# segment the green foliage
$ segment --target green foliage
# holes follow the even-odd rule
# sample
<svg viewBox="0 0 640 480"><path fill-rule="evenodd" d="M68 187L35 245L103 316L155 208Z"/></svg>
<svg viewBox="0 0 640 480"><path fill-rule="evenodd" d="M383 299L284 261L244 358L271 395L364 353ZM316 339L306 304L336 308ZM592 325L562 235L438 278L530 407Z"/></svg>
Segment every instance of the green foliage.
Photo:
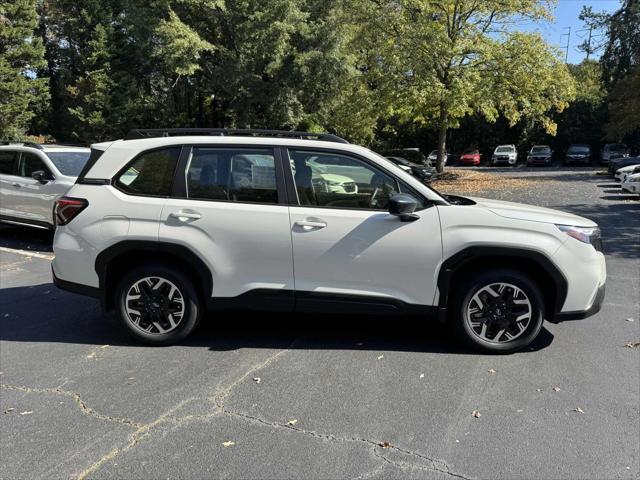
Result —
<svg viewBox="0 0 640 480"><path fill-rule="evenodd" d="M607 137L612 140L622 139L626 136L630 136L635 134L635 142L640 144L640 65L633 68L627 75L617 82L609 97L609 104L610 120L606 127Z"/></svg>
<svg viewBox="0 0 640 480"><path fill-rule="evenodd" d="M513 32L505 28L506 24L520 18L539 19L549 16L546 3L534 0L447 0L436 2L428 0L360 0L355 9L355 23L361 25L361 38L365 48L376 53L369 60L367 71L380 93L396 106L396 112L414 121L421 121L431 125L439 131L439 171L443 168L442 160L448 130L459 126L461 119L476 112L493 122L502 114L513 126L523 117L542 123L549 133L556 129L549 111L562 111L575 94L573 80L565 66L539 35Z"/></svg>
<svg viewBox="0 0 640 480"><path fill-rule="evenodd" d="M34 72L44 64L44 49L40 40L35 34L38 19L35 0L10 0L0 2L0 139L18 139L23 136L36 109L47 99L46 88L46 79L37 78Z"/></svg>

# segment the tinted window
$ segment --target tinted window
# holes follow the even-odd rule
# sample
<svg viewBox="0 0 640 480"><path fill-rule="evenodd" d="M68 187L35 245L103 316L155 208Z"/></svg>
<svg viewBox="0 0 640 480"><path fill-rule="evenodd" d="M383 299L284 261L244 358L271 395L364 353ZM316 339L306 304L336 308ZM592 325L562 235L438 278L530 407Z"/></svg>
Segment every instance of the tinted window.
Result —
<svg viewBox="0 0 640 480"><path fill-rule="evenodd" d="M276 180L275 159L271 149L240 149L195 147L187 167L186 176L187 194L188 198L215 200L245 202L274 204L278 202Z"/></svg>
<svg viewBox="0 0 640 480"><path fill-rule="evenodd" d="M5 174L10 175L14 173L14 168L15 160L17 156L17 152L14 151L0 150L0 174Z"/></svg>
<svg viewBox="0 0 640 480"><path fill-rule="evenodd" d="M55 166L63 175L77 177L87 162L90 152L47 152L47 155L52 161Z"/></svg>
<svg viewBox="0 0 640 480"><path fill-rule="evenodd" d="M300 204L339 208L353 208L383 210L388 209L388 201L391 196L399 192L399 187L397 181L389 175L361 160L343 155L327 153L291 150L289 153L292 170Z"/></svg>
<svg viewBox="0 0 640 480"><path fill-rule="evenodd" d="M127 193L157 196L168 196L170 192L174 173L180 152L180 147L174 147L165 149L152 151L143 154L133 161L130 165L119 177L116 181L116 185Z"/></svg>
<svg viewBox="0 0 640 480"><path fill-rule="evenodd" d="M32 153L22 152L21 161L20 163L19 174L24 177L31 177L34 171L44 171L47 178L53 178L49 170L41 159L36 155Z"/></svg>

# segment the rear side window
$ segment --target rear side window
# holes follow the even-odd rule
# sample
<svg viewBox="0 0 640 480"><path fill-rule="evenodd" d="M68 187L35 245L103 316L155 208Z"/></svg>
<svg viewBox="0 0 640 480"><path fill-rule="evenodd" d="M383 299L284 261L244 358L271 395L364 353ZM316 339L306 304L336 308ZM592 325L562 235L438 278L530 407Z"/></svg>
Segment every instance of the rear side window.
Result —
<svg viewBox="0 0 640 480"><path fill-rule="evenodd" d="M171 189L175 168L177 164L180 152L180 147L165 148L144 153L135 159L124 172L120 174L115 183L119 188L127 193L139 195L162 196L169 196Z"/></svg>
<svg viewBox="0 0 640 480"><path fill-rule="evenodd" d="M193 149L185 174L188 198L213 200L274 204L278 202L277 194L275 161L272 149L222 148L197 147Z"/></svg>
<svg viewBox="0 0 640 480"><path fill-rule="evenodd" d="M0 153L0 174L10 175L14 174L14 169L15 161L17 156L17 152L13 151L1 150Z"/></svg>

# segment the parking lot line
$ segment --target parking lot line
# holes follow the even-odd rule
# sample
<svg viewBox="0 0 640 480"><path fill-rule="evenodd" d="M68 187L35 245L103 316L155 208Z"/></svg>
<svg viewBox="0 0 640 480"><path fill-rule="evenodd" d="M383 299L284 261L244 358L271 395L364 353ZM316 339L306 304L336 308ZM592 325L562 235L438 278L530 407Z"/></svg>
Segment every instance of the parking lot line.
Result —
<svg viewBox="0 0 640 480"><path fill-rule="evenodd" d="M16 254L28 257L43 259L50 261L54 259L54 254L46 254L19 249L15 249L4 247L0 247L0 252Z"/></svg>

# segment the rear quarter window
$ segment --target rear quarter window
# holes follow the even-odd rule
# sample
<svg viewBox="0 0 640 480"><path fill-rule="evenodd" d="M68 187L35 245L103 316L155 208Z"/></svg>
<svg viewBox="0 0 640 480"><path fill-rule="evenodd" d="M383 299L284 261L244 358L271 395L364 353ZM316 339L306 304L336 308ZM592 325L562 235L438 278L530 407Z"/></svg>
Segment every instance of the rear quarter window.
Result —
<svg viewBox="0 0 640 480"><path fill-rule="evenodd" d="M115 182L116 186L126 193L137 195L162 196L169 196L180 151L180 147L173 147L164 149L155 150L143 153L131 162L118 176Z"/></svg>
<svg viewBox="0 0 640 480"><path fill-rule="evenodd" d="M17 173L14 171L16 158L17 158L17 151L0 150L0 174L11 175Z"/></svg>

